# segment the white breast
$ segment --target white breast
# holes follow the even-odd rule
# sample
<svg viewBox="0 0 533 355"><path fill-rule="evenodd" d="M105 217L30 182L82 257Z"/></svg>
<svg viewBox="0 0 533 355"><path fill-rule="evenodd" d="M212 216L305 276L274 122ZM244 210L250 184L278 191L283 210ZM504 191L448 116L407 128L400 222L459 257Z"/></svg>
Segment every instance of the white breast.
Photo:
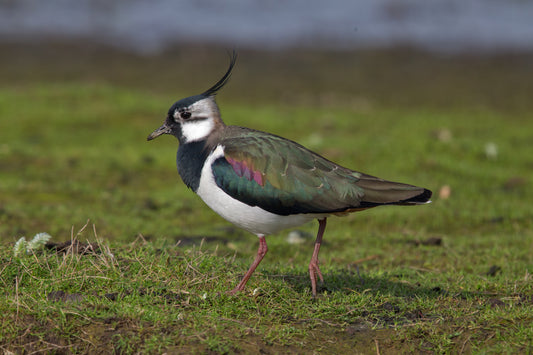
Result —
<svg viewBox="0 0 533 355"><path fill-rule="evenodd" d="M214 180L211 167L212 163L218 158L224 155L224 147L218 146L207 158L201 173L200 184L197 193L207 205L222 217L237 226L241 228L257 235L266 235L275 233L284 229L298 226L316 218L325 217L319 215L301 214L286 216L279 216L262 209L256 206L252 207L226 194L223 190L219 188Z"/></svg>

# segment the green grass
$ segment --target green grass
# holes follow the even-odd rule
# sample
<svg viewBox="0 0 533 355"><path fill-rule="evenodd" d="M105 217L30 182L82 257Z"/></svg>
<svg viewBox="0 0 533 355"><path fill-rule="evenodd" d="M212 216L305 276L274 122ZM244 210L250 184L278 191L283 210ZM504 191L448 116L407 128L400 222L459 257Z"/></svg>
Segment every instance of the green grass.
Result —
<svg viewBox="0 0 533 355"><path fill-rule="evenodd" d="M0 349L12 352L38 352L265 353L489 353L527 353L533 351L533 276L533 198L532 177L533 105L524 99L528 70L517 57L504 67L502 59L434 58L414 53L356 54L284 53L264 57L244 50L231 84L218 97L225 122L273 132L295 140L341 164L380 177L424 186L435 191L433 203L428 206L383 208L329 220L320 257L325 281L316 300L311 299L307 268L318 223L300 227L308 242L289 245L286 231L268 238L269 252L241 295L229 297L224 292L234 287L251 262L257 248L257 237L233 228L206 207L179 179L174 164L177 141L168 135L148 144L145 137L162 123L167 108L175 99L202 91L223 71L225 63L206 61L201 51L192 57L201 57L215 77L185 73L180 85L158 80L157 68L176 60L200 67L172 52L153 58L125 58L120 54L94 50L90 72L74 70L85 56L39 67L31 56L9 61L12 50L3 58L1 73L6 79L0 88L0 303ZM85 254L44 250L15 258L12 245L22 236L30 237L39 232L48 232L56 243L77 239L91 242L98 249ZM439 190L446 184L452 190L448 199L439 198ZM487 143L497 145L497 156L486 155ZM313 71L332 60L326 75ZM381 85L367 75L379 73ZM350 84L358 94L349 100ZM489 88L486 84L494 79L500 84ZM345 70L357 81L347 81ZM421 79L432 73L433 82ZM273 68L286 68L273 75ZM254 90L244 89L265 82ZM195 86L191 92L183 82Z"/></svg>

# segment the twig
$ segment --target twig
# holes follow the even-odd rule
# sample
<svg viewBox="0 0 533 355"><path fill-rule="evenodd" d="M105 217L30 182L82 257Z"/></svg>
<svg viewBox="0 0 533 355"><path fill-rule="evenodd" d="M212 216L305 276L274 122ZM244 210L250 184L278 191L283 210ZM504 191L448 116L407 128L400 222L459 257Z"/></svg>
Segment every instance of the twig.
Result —
<svg viewBox="0 0 533 355"><path fill-rule="evenodd" d="M356 260L350 263L350 265L355 265L368 261L372 260L377 259L381 256L377 254L366 257Z"/></svg>
<svg viewBox="0 0 533 355"><path fill-rule="evenodd" d="M18 289L19 281L18 276L15 276L15 300L17 308L16 309L16 321L18 324L19 310L19 287Z"/></svg>
<svg viewBox="0 0 533 355"><path fill-rule="evenodd" d="M463 354L467 343L468 342L470 341L470 336L468 336L466 340L463 343L459 352L459 354Z"/></svg>
<svg viewBox="0 0 533 355"><path fill-rule="evenodd" d="M242 326L247 330L253 332L255 332L255 330L247 325L245 323L238 320L221 317L220 320L228 322L233 322L238 324Z"/></svg>
<svg viewBox="0 0 533 355"><path fill-rule="evenodd" d="M311 322L315 321L323 323L329 326L340 327L343 325L337 323L333 323L322 319L314 318L309 318L307 319L303 319L296 321L299 323L304 323Z"/></svg>
<svg viewBox="0 0 533 355"><path fill-rule="evenodd" d="M77 232L76 237L77 237L82 234L82 233L87 227L89 225L90 219L88 219L85 225ZM72 237L73 237L72 233L71 236Z"/></svg>

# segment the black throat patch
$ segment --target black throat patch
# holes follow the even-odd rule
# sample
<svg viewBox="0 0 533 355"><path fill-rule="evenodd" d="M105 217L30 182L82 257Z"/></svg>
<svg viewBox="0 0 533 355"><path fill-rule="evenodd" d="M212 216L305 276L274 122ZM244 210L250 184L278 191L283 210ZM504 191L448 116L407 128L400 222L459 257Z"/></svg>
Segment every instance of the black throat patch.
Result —
<svg viewBox="0 0 533 355"><path fill-rule="evenodd" d="M202 169L210 151L206 145L206 140L202 141L197 141L180 145L177 154L177 166L178 172L185 184L196 193L199 186Z"/></svg>

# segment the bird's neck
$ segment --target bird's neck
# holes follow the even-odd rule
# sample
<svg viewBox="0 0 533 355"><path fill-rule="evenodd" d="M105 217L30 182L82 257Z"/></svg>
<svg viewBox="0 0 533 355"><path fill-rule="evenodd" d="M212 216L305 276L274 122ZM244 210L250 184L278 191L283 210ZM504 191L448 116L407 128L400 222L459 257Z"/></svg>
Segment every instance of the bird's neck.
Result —
<svg viewBox="0 0 533 355"><path fill-rule="evenodd" d="M208 146L206 138L205 140L194 141L189 143L180 144L177 154L177 169L184 183L191 189L196 192L199 186L202 168L211 150Z"/></svg>

